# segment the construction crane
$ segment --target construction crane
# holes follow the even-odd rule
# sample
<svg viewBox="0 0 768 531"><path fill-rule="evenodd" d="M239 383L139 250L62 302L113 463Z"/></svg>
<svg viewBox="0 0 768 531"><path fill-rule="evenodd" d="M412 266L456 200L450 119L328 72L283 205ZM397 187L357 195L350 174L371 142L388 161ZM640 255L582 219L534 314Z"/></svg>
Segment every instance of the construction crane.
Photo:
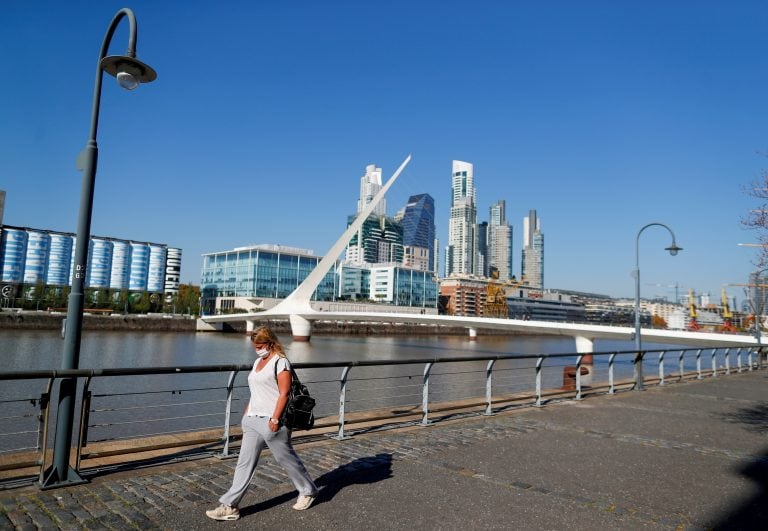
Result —
<svg viewBox="0 0 768 531"><path fill-rule="evenodd" d="M509 318L509 309L506 298L506 293L503 287L498 283L499 275L498 271L494 270L488 283L486 289L486 298L483 313L483 317L505 318Z"/></svg>
<svg viewBox="0 0 768 531"><path fill-rule="evenodd" d="M744 291L748 296L748 301L752 312L751 319L756 330L761 326L760 322L761 318L760 317L764 312L765 308L760 304L753 300L748 291L748 288L759 288L763 289L768 288L768 284L760 283L729 283L722 286L730 286L745 287Z"/></svg>
<svg viewBox="0 0 768 531"><path fill-rule="evenodd" d="M679 289L681 288L680 283L676 282L670 285L669 284L651 283L646 283L646 285L671 289L674 288L675 296L675 304L680 304L679 293Z"/></svg>

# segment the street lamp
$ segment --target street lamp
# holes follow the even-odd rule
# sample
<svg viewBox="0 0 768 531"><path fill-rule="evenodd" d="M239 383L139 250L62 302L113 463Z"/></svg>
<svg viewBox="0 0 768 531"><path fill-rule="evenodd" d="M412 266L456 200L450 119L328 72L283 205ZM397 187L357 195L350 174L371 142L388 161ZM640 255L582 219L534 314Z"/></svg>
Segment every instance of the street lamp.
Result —
<svg viewBox="0 0 768 531"><path fill-rule="evenodd" d="M644 389L643 380L643 370L642 363L643 359L641 338L640 299L640 280L639 257L639 242L641 233L646 229L652 226L660 226L668 230L672 238L672 242L670 246L664 249L674 256L683 249L677 245L673 231L665 224L654 222L643 226L639 231L636 238L636 266L633 275L635 279L635 338L636 354L634 366L634 370L635 384L634 389L639 391Z"/></svg>
<svg viewBox="0 0 768 531"><path fill-rule="evenodd" d="M97 64L92 106L90 133L86 146L77 159L77 166L83 173L72 284L68 305L62 362L62 370L77 369L79 361L85 282L98 151L96 139L98 124L102 77L104 71L116 78L120 86L128 90L136 89L139 84L156 80L156 71L136 58L136 46L137 26L134 13L125 7L117 12L109 26L102 44ZM76 391L76 378L63 378L60 385L53 459L51 467L41 474L40 486L44 489L86 482L69 464ZM127 54L120 56L106 56L113 35L119 23L125 16L129 21L129 40Z"/></svg>

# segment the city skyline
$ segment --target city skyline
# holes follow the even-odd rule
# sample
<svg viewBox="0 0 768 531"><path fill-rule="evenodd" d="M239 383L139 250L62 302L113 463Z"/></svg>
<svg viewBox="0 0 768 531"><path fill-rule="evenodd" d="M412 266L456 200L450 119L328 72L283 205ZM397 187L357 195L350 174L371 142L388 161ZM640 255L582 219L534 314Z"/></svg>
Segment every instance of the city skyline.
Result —
<svg viewBox="0 0 768 531"><path fill-rule="evenodd" d="M343 229L344 217L354 210L361 168L374 161L385 179L408 152L415 157L386 200L400 208L412 194L428 193L434 198L441 255L448 240L449 192L445 179L454 160L472 161L478 185L477 212L486 212L497 200L506 199L507 218L515 228L533 207L544 221L547 238L545 287L632 296L636 231L654 220L671 226L683 251L673 259L663 249L670 243L664 231L646 230L639 245L644 297L673 296L672 285L718 297L723 283L745 283L753 269L754 250L736 246L756 239L738 223L750 208L761 207L743 191L768 165L764 154L768 125L762 88L768 80L768 59L761 52L767 7L763 2L618 5L610 2L492 3L476 6L457 2L391 3L376 5L296 2L288 5L236 2L223 6L200 3L190 10L138 0L132 6L138 21L137 56L158 70L158 81L127 94L105 77L98 141L100 149L92 232L121 238L171 242L185 252L181 282L199 283L203 253L263 242L313 249L322 256ZM111 2L9 3L0 22L0 38L11 79L0 91L8 105L3 114L0 188L6 191L5 224L74 232L82 177L73 164L86 139L95 61L106 26L122 4ZM127 30L117 30L110 53L124 52ZM744 299L741 288L728 288L729 295ZM521 249L520 229L515 231L514 248ZM519 275L519 251L513 261Z"/></svg>

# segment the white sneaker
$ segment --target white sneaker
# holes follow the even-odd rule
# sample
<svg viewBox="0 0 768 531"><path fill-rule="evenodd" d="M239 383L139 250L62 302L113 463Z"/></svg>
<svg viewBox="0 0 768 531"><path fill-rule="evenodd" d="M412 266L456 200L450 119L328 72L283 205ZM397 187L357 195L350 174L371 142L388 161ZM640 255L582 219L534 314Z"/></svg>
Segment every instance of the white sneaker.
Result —
<svg viewBox="0 0 768 531"><path fill-rule="evenodd" d="M296 503L291 507L295 510L306 510L311 506L314 501L316 496L299 495Z"/></svg>
<svg viewBox="0 0 768 531"><path fill-rule="evenodd" d="M239 519L240 515L238 508L222 504L215 509L205 511L207 516L212 519L222 521L233 521Z"/></svg>

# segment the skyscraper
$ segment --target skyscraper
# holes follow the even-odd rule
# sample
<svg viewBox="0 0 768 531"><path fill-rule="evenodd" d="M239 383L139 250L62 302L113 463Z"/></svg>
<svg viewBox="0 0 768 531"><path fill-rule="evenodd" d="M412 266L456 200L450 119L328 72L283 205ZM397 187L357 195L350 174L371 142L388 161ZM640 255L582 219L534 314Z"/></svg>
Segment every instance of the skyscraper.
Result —
<svg viewBox="0 0 768 531"><path fill-rule="evenodd" d="M423 270L437 272L437 255L435 247L435 236L436 232L434 199L427 193L411 196L403 210L396 216L395 221L399 221L403 228L404 265Z"/></svg>
<svg viewBox="0 0 768 531"><path fill-rule="evenodd" d="M360 184L360 197L357 204L357 213L359 213L367 206L382 187L382 169L377 167L373 163L366 167L366 173L361 177ZM374 215L386 215L386 200L384 197L375 208L373 212Z"/></svg>
<svg viewBox="0 0 768 531"><path fill-rule="evenodd" d="M391 218L381 215L371 215L365 221L358 232L353 236L347 246L345 260L355 264L399 263L403 262L403 229L401 224L396 222ZM356 215L350 215L348 219L347 227L355 221Z"/></svg>
<svg viewBox="0 0 768 531"><path fill-rule="evenodd" d="M473 164L465 162L454 160L452 164L452 191L450 211L448 242L446 253L446 277L455 274L475 274L477 246L476 235L476 194L474 185Z"/></svg>
<svg viewBox="0 0 768 531"><path fill-rule="evenodd" d="M544 288L544 236L540 228L540 220L537 216L536 210L532 209L524 220L523 236L524 238L522 256L522 267L521 274L523 279L529 286L540 289Z"/></svg>
<svg viewBox="0 0 768 531"><path fill-rule="evenodd" d="M513 265L512 261L513 251L512 228L506 220L505 205L505 200L499 200L490 207L488 229L488 262L489 276L491 268L497 270L499 274L499 279L504 280L508 280L512 277L513 271Z"/></svg>

